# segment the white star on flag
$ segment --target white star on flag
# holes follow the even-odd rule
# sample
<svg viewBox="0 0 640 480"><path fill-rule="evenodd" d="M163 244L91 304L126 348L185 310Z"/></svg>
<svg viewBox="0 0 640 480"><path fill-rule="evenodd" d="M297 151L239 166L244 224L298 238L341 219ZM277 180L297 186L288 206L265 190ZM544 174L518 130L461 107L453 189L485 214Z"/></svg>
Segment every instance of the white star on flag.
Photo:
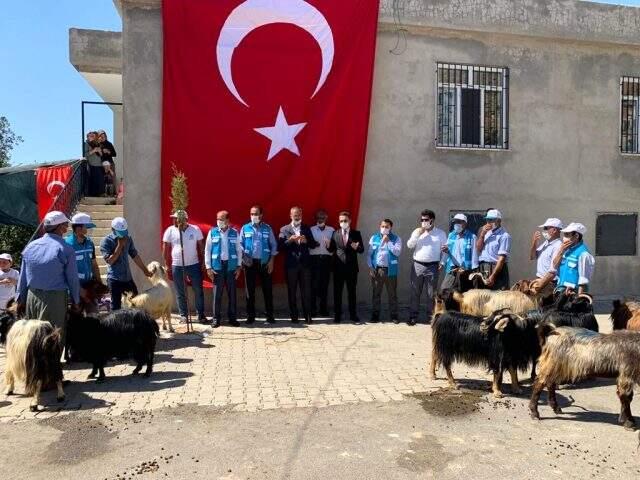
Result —
<svg viewBox="0 0 640 480"><path fill-rule="evenodd" d="M294 137L306 126L306 123L302 123L289 125L284 114L282 106L280 107L277 116L274 127L269 127L255 128L254 130L264 136L271 140L271 145L267 160L269 161L282 150L286 149L300 157L300 153Z"/></svg>

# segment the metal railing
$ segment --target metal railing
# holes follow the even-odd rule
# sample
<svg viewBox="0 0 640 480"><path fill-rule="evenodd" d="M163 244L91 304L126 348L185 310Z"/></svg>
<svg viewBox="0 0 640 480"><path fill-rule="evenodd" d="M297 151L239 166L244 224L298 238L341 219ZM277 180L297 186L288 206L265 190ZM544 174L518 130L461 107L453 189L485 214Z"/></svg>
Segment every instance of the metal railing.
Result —
<svg viewBox="0 0 640 480"><path fill-rule="evenodd" d="M80 160L73 164L73 172L67 183L52 203L48 211L60 211L69 217L85 194L85 189L88 182L88 165L86 160ZM44 225L42 220L29 241L30 242L40 237L44 234Z"/></svg>

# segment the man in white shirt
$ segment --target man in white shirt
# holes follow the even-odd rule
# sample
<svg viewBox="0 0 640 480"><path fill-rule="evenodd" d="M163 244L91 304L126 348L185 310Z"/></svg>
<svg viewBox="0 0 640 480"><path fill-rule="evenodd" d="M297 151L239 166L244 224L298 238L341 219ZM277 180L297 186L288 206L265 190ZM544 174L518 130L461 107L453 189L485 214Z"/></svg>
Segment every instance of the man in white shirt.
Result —
<svg viewBox="0 0 640 480"><path fill-rule="evenodd" d="M241 271L242 251L239 231L229 226L229 212L224 210L217 213L217 224L209 233L206 240L204 251L204 259L208 276L214 283L214 313L213 328L219 327L222 319L222 296L226 286L228 298L228 317L230 326L239 326L237 319L236 283Z"/></svg>
<svg viewBox="0 0 640 480"><path fill-rule="evenodd" d="M311 227L311 233L318 245L317 247L310 249L312 274L312 288L311 307L313 315L319 314L322 317L329 317L327 298L328 294L328 287L330 279L332 262L332 255L328 248L331 242L332 236L335 230L333 227L326 225L328 216L326 211L321 209L316 214L316 225ZM319 311L316 311L317 301L319 304Z"/></svg>
<svg viewBox="0 0 640 480"><path fill-rule="evenodd" d="M8 302L15 298L16 291L16 287L19 277L19 272L12 268L12 263L13 261L11 255L7 253L2 253L0 256L0 310L6 309Z"/></svg>
<svg viewBox="0 0 640 480"><path fill-rule="evenodd" d="M408 248L414 250L410 281L411 288L409 325L415 325L419 316L420 298L426 286L427 323L429 322L433 312L434 296L437 286L439 274L439 266L443 253L443 249L447 244L447 236L444 231L435 226L435 213L429 209L421 211L420 227L415 229L407 243Z"/></svg>
<svg viewBox="0 0 640 480"><path fill-rule="evenodd" d="M561 232L563 225L562 220L555 218L549 218L539 227L542 231L536 230L533 235L530 251L530 260L537 260L536 269L536 275L537 281L535 285L536 290L541 292L544 288L543 296L547 296L547 294L552 294L556 286L556 271L553 266L553 261L562 245Z"/></svg>
<svg viewBox="0 0 640 480"><path fill-rule="evenodd" d="M380 224L380 232L373 235L369 242L367 261L372 282L372 310L371 323L380 321L381 297L382 291L385 286L389 300L390 319L395 323L399 323L398 312L397 285L397 279L399 263L398 258L402 249L402 243L401 238L392 232L393 222L389 219L384 219Z"/></svg>
<svg viewBox="0 0 640 480"><path fill-rule="evenodd" d="M186 222L179 228L179 217L183 215L185 219L189 219L186 212L177 211L171 215L175 224L166 229L163 236L163 255L170 280L174 281L179 312L185 322L188 308L184 280L185 275L190 278L195 296L195 302L199 323L208 323L204 311L203 276L203 235L199 227ZM180 237L180 230L182 230L182 248Z"/></svg>

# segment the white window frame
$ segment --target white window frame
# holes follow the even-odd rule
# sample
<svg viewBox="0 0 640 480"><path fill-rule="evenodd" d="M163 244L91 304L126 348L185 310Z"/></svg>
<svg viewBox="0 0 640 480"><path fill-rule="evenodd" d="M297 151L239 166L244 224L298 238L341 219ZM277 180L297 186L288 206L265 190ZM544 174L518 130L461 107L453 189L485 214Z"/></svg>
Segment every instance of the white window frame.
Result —
<svg viewBox="0 0 640 480"><path fill-rule="evenodd" d="M620 150L623 155L640 155L640 95L623 95L623 86L625 81L636 84L640 84L640 77L628 76L623 76L620 80L620 127L619 131L620 137ZM634 122L633 131L635 134L635 145L632 146L633 151L629 152L622 149L623 125L623 120L622 116L623 104L625 101L629 101L633 102L634 113L631 120Z"/></svg>
<svg viewBox="0 0 640 480"><path fill-rule="evenodd" d="M509 67L495 67L466 64L458 64L442 62L437 62L436 75L435 140L436 148L450 148L496 150L508 150L508 135L504 135L508 130L508 85ZM480 90L480 144L465 144L461 143L462 128L461 123L462 114L461 101L463 89ZM502 122L500 136L502 141L496 145L485 146L485 91L501 91L501 102ZM456 115L457 123L454 127L455 143L442 144L439 136L440 132L439 125L438 99L442 88L442 93L455 91L456 101ZM455 83L440 82L440 67L444 70L454 70L467 71L467 82L459 84ZM474 72L485 72L502 74L501 86L480 85L475 83Z"/></svg>

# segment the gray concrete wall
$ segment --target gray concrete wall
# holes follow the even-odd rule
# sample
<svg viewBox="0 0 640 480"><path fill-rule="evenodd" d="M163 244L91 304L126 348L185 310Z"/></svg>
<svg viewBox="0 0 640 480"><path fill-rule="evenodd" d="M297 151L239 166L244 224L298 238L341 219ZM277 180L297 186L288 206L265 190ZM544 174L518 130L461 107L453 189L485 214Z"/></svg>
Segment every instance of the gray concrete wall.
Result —
<svg viewBox="0 0 640 480"><path fill-rule="evenodd" d="M123 42L123 124L126 137L123 144L125 161L124 170L126 199L124 209L136 245L143 259L148 262L153 259L160 259L160 170L161 148L162 86L162 34L161 11L156 7L150 8L124 3L122 8L123 24L122 38ZM135 278L139 285L145 285L147 280L135 269Z"/></svg>
<svg viewBox="0 0 640 480"><path fill-rule="evenodd" d="M491 206L499 207L505 215L504 225L513 234L513 255L510 265L513 280L534 274L534 264L527 259L531 233L546 217L557 216L567 221L581 221L589 230L585 241L594 248L596 212L638 212L640 202L640 157L619 154L619 83L621 75L640 74L640 48L505 35L433 29L408 36L406 46L399 55L391 54L398 40L394 31L382 31L378 38L373 103L361 214L362 229L369 233L375 229L380 218L388 215L397 222L397 230L406 240L422 207L434 209L444 227L450 209L484 209ZM437 61L503 66L510 68L510 150L492 152L436 149L434 144L436 99L435 73ZM593 291L600 294L639 293L640 257L631 257L598 257ZM401 266L402 298L406 299L410 257L408 251ZM360 294L367 295L367 285L361 285Z"/></svg>
<svg viewBox="0 0 640 480"><path fill-rule="evenodd" d="M71 64L80 72L102 73L121 73L122 69L122 36L120 32L81 29L75 28L69 28L69 59Z"/></svg>

